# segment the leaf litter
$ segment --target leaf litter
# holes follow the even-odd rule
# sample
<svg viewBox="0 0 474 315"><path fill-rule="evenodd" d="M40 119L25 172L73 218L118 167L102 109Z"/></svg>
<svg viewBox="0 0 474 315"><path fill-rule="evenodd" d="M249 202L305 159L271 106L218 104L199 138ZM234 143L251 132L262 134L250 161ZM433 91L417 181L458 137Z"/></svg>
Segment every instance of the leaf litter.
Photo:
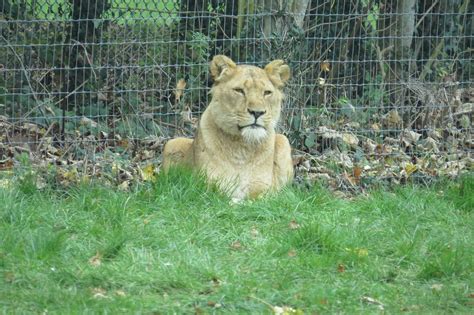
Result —
<svg viewBox="0 0 474 315"><path fill-rule="evenodd" d="M374 116L369 129L343 115L337 121L320 126L304 128L302 145L297 145L298 139L292 139L294 150L295 181L297 185L311 185L315 182L324 182L329 188L346 196L365 191L369 186L379 184L402 185L410 181L428 183L440 177L456 177L463 173L472 171L474 160L471 155L474 144L474 134L471 123L474 106L470 98L458 96L456 102L446 103L447 112L425 112L426 122L432 120L430 128L418 129L406 124L404 113L395 108L380 117ZM41 124L28 120L15 120L0 115L0 187L8 187L14 170L24 168L28 165L38 173L37 188L42 189L52 182L66 187L98 179L125 192L138 183L155 181L160 170L162 148L169 137L152 135L140 138L122 135L117 131L106 132L100 129L98 122L89 117L79 117L74 130L61 131L60 123ZM183 103L186 81L178 80L175 91L176 101L183 111L182 125L172 127L182 134L191 134L185 128L195 129L196 119ZM322 69L329 67L329 63L322 62ZM51 168L57 169L52 176Z"/></svg>

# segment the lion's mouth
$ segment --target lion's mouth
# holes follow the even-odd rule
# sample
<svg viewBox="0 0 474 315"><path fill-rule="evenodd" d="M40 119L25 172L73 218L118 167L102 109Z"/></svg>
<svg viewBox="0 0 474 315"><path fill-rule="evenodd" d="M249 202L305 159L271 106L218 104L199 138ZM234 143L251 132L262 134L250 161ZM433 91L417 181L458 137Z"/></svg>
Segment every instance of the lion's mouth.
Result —
<svg viewBox="0 0 474 315"><path fill-rule="evenodd" d="M249 128L254 129L261 128L265 129L265 127L256 123L251 123L253 124L250 124L242 126L238 126L238 129L241 130L245 128Z"/></svg>

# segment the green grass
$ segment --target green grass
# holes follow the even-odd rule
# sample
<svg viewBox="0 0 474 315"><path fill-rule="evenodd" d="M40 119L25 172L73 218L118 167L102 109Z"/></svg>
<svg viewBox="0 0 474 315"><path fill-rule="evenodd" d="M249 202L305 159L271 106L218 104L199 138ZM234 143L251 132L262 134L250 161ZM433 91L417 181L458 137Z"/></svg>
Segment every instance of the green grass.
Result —
<svg viewBox="0 0 474 315"><path fill-rule="evenodd" d="M95 183L70 189L37 191L30 178L0 190L0 271L0 303L3 313L109 313L189 313L226 313L230 314L271 313L269 306L289 306L306 314L327 313L363 314L380 313L379 306L362 301L365 296L381 301L387 313L455 314L472 313L473 309L473 176L427 188L408 187L387 191L373 191L369 196L348 200L337 199L320 186L307 191L288 189L276 196L229 207L229 200L194 176L159 176L155 185L143 185L130 192L119 192ZM90 261L96 254L101 264L95 267Z"/></svg>

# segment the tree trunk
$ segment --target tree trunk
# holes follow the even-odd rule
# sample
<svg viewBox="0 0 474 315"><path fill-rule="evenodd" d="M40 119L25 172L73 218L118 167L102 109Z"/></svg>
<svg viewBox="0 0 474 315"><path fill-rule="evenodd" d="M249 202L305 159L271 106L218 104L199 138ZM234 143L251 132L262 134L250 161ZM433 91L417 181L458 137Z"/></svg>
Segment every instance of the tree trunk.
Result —
<svg viewBox="0 0 474 315"><path fill-rule="evenodd" d="M415 29L415 0L399 0L397 7L397 39L396 52L398 59L403 59L407 58L411 56L411 46Z"/></svg>
<svg viewBox="0 0 474 315"><path fill-rule="evenodd" d="M298 28L303 29L303 24L307 9L310 2L310 0L295 0L297 1L293 1L292 9L293 17L294 15L295 24Z"/></svg>
<svg viewBox="0 0 474 315"><path fill-rule="evenodd" d="M263 18L263 32L266 37L270 37L272 33L280 34L285 34L292 25L292 24L301 29L302 29L305 16L310 0L291 0L287 1L277 0L260 0L260 6L265 14ZM278 12L285 12L286 14L279 15Z"/></svg>

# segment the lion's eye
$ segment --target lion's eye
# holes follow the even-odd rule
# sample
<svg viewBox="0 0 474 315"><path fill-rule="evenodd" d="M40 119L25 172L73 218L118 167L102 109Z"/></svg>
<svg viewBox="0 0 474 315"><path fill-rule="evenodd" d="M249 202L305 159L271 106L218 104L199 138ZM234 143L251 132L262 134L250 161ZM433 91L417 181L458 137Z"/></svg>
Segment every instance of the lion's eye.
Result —
<svg viewBox="0 0 474 315"><path fill-rule="evenodd" d="M265 90L267 91L264 91L264 96L268 96L272 94L273 92L269 90Z"/></svg>
<svg viewBox="0 0 474 315"><path fill-rule="evenodd" d="M234 91L239 94L244 95L245 95L245 93L243 89L239 88L235 88Z"/></svg>

